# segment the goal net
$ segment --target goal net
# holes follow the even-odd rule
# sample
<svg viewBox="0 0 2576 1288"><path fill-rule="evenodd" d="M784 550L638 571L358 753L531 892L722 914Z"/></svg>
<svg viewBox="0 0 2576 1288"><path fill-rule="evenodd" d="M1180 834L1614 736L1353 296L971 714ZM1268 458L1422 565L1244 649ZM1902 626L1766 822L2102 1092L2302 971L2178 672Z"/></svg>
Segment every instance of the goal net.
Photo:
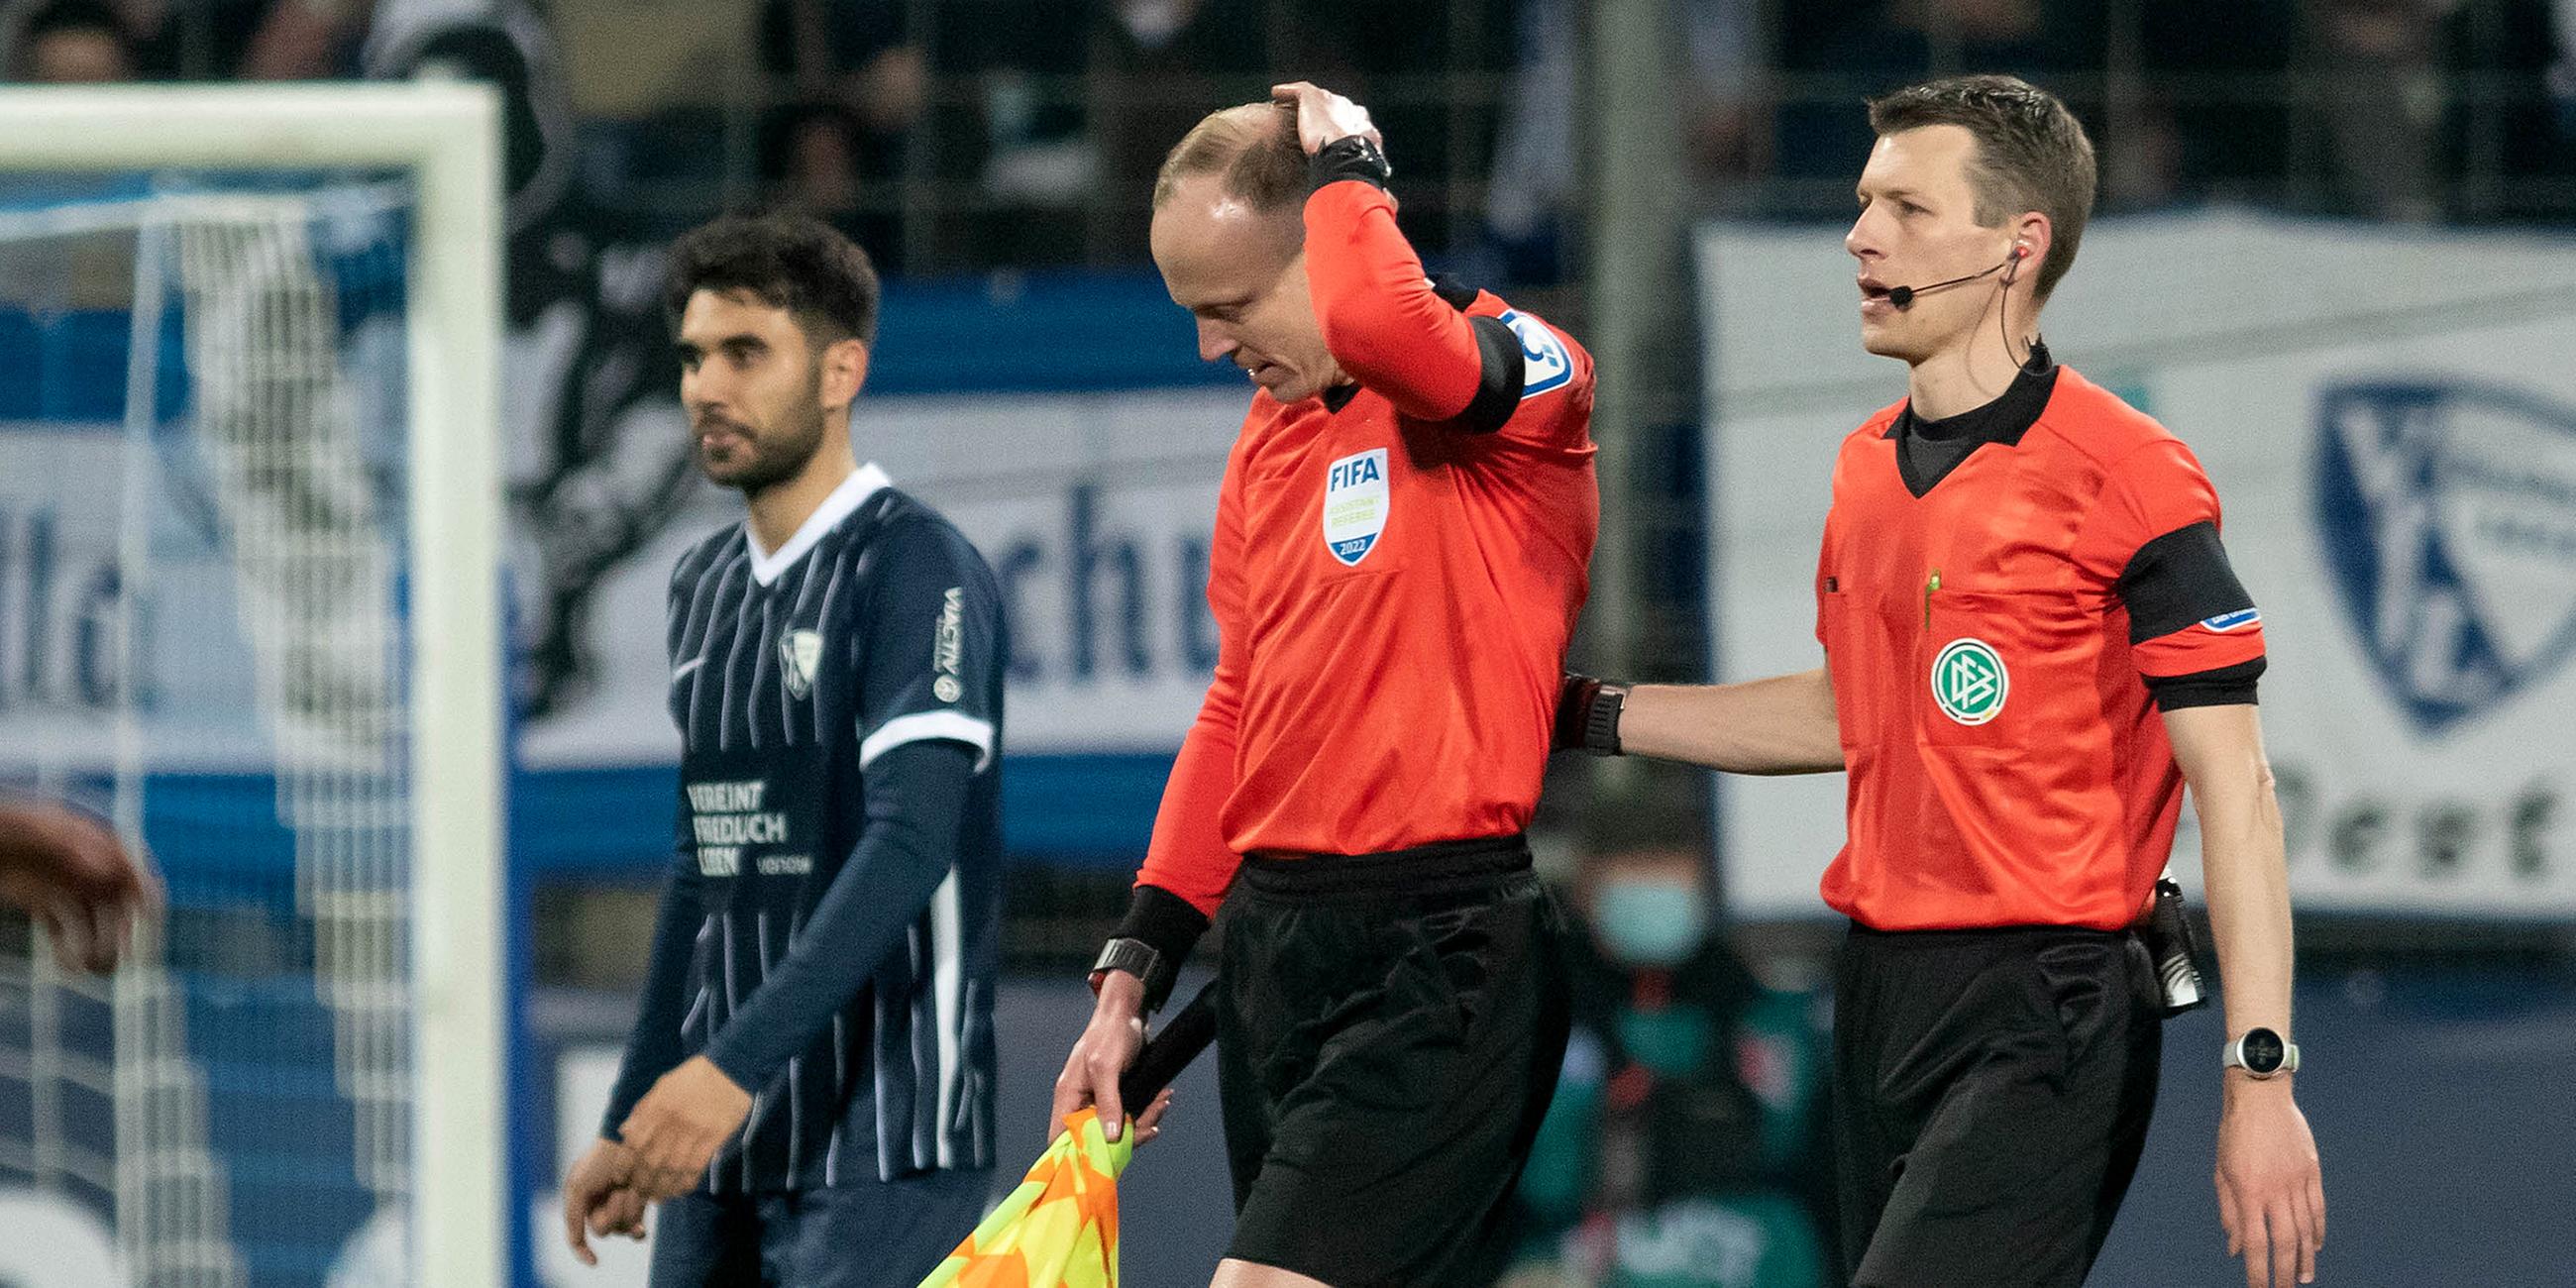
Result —
<svg viewBox="0 0 2576 1288"><path fill-rule="evenodd" d="M23 919L0 930L0 1226L49 1233L0 1243L0 1282L74 1285L497 1284L509 1241L503 1222L499 679L491 379L495 226L486 99L459 86L0 93L0 788L53 794L96 809L164 873L171 910L113 977L66 977ZM97 142L65 156L62 130L88 131Z"/></svg>

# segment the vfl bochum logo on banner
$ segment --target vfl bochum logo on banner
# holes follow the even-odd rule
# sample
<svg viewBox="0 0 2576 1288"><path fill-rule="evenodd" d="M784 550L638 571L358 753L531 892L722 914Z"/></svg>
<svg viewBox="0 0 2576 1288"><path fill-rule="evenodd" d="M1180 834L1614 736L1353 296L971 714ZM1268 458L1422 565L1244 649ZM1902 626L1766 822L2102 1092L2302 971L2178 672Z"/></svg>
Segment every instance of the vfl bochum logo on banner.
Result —
<svg viewBox="0 0 2576 1288"><path fill-rule="evenodd" d="M1382 534L1388 517L1390 496L1387 477L1388 451L1381 447L1339 459L1330 463L1322 511L1322 535L1329 553L1344 566L1356 566L1370 552Z"/></svg>
<svg viewBox="0 0 2576 1288"><path fill-rule="evenodd" d="M1996 650L1981 640L1963 637L1944 646L1935 657L1931 670L1931 691L1937 706L1946 717L1961 725L1976 726L1989 722L2000 713L2008 696L2009 672Z"/></svg>
<svg viewBox="0 0 2576 1288"><path fill-rule="evenodd" d="M2458 381L2359 381L2325 387L2318 393L2314 498L2325 557L2362 649L2380 673L2384 689L2420 730L2435 732L2488 711L2557 670L2576 641L2576 409L2517 389Z"/></svg>

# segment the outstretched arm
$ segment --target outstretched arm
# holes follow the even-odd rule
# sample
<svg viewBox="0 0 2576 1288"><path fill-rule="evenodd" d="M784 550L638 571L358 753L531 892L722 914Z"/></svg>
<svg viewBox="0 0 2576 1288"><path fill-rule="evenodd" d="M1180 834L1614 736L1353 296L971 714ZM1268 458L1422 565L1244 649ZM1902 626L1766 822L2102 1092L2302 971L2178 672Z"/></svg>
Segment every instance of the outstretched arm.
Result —
<svg viewBox="0 0 2576 1288"><path fill-rule="evenodd" d="M1582 676L1569 677L1560 699L1556 746L1674 761L1741 774L1778 775L1835 772L1845 768L1830 675L1822 669L1726 685L1649 685L1620 690Z"/></svg>

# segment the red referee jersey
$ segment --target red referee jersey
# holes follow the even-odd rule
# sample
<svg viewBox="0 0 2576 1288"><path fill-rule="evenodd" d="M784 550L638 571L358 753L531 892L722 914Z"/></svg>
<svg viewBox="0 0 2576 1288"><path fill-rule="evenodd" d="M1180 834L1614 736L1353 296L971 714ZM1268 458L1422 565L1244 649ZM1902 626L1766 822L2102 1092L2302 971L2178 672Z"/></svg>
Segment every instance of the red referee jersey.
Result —
<svg viewBox="0 0 2576 1288"><path fill-rule="evenodd" d="M1918 498L1901 479L1892 427L1903 404L1884 409L1842 443L1817 577L1818 633L1828 657L1848 775L1848 842L1822 879L1825 901L1863 924L1886 931L2052 923L2114 930L2134 922L2170 852L2183 782L2146 680L2221 672L2262 658L2260 617L2249 609L2181 623L2136 642L2122 576L2156 539L2218 521L2218 499L2192 453L2160 424L2064 367L2043 411L2017 443L1981 445Z"/></svg>
<svg viewBox="0 0 2576 1288"><path fill-rule="evenodd" d="M1388 194L1364 181L1337 181L1317 191L1305 205L1307 268L1314 305L1333 356L1359 387L1346 401L1311 398L1285 405L1257 392L1224 472L1207 594L1221 633L1214 679L1169 779L1139 882L1166 888L1212 916L1244 852L1361 854L1522 831L1539 795L1562 656L1584 594L1599 510L1588 424L1593 392L1592 359L1571 337L1485 293L1443 297L1397 228ZM1518 397L1498 431L1475 433L1454 422L1486 393L1489 349L1519 364ZM1480 344L1473 317L1502 320L1517 352Z"/></svg>

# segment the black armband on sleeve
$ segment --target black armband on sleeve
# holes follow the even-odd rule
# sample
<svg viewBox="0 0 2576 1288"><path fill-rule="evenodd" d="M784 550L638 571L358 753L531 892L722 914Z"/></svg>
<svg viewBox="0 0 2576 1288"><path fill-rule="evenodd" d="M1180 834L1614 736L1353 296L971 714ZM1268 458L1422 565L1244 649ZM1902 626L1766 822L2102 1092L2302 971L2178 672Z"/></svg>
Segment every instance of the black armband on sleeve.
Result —
<svg viewBox="0 0 2576 1288"><path fill-rule="evenodd" d="M1149 979L1145 1007L1148 1012L1158 1009L1167 997L1179 969L1210 924L1209 918L1183 898L1156 885L1140 884L1134 888L1129 910L1111 937L1136 939L1154 949L1162 962L1161 979Z"/></svg>
<svg viewBox="0 0 2576 1288"><path fill-rule="evenodd" d="M1352 135L1331 143L1311 155L1309 167L1310 190L1318 190L1332 183L1347 179L1357 179L1385 190L1391 178L1391 165L1381 150L1364 135Z"/></svg>
<svg viewBox="0 0 2576 1288"><path fill-rule="evenodd" d="M1484 434L1499 431L1517 411L1525 384L1527 370L1519 338L1499 318L1475 316L1468 319L1479 349L1480 379L1469 405L1448 423L1454 427L1472 433Z"/></svg>
<svg viewBox="0 0 2576 1288"><path fill-rule="evenodd" d="M2245 662L2196 673L2165 677L2147 676L2143 678L2159 710L2168 711L2204 706L2256 704L2257 680L2266 668L2267 658L2255 657Z"/></svg>
<svg viewBox="0 0 2576 1288"><path fill-rule="evenodd" d="M2145 643L2200 622L2255 606L2227 559L2216 525L2204 519L2147 541L2133 554L2114 588L2131 616L2130 643Z"/></svg>

